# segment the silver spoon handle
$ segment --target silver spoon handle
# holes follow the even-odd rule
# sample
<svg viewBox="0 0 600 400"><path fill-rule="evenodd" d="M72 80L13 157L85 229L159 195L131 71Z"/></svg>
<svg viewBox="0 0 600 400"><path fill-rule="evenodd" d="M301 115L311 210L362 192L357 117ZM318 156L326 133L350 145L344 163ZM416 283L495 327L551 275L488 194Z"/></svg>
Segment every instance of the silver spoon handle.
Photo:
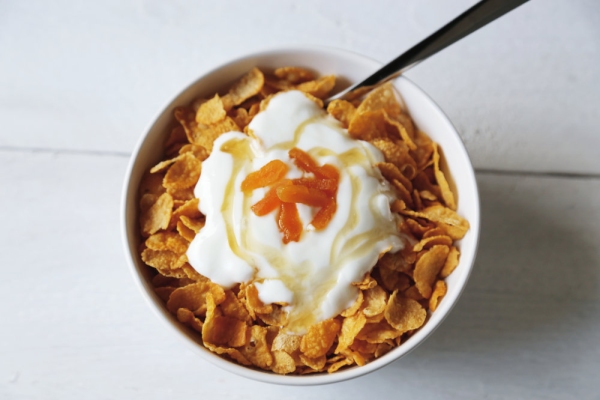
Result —
<svg viewBox="0 0 600 400"><path fill-rule="evenodd" d="M431 35L362 81L327 99L326 103L336 99L353 99L363 94L369 90L398 76L421 61L438 52L519 6L529 0L482 0Z"/></svg>

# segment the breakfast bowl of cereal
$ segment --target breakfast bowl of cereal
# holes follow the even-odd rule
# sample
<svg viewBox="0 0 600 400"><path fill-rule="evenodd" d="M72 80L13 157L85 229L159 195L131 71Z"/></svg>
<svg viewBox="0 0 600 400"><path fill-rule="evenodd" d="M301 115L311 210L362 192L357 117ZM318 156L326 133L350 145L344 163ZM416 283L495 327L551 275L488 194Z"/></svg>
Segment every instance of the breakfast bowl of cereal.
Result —
<svg viewBox="0 0 600 400"><path fill-rule="evenodd" d="M212 70L184 89L162 110L138 142L127 171L122 198L122 234L127 260L137 285L158 317L204 359L235 374L265 382L289 385L315 385L342 381L372 372L402 357L424 341L447 316L467 283L475 258L479 235L479 199L473 168L458 133L437 105L415 85L403 76L352 101L334 100L325 106L324 99L379 68L379 63L353 53L326 48L304 47L252 54Z"/></svg>

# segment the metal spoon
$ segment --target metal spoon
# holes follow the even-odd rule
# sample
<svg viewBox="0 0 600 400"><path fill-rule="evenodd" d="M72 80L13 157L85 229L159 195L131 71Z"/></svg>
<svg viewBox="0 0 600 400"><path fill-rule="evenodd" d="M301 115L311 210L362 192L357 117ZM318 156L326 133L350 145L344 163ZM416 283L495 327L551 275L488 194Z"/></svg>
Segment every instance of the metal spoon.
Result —
<svg viewBox="0 0 600 400"><path fill-rule="evenodd" d="M397 77L410 68L427 58L498 18L529 0L482 0L431 35L362 81L327 99L325 104L337 99L351 100L361 96L376 87Z"/></svg>

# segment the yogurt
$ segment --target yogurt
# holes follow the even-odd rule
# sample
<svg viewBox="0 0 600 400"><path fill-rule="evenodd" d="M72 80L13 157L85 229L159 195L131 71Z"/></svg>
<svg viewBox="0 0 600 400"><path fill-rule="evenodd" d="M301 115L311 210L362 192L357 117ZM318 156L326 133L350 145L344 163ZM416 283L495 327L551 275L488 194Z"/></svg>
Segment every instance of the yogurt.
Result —
<svg viewBox="0 0 600 400"><path fill-rule="evenodd" d="M211 156L202 163L202 173L194 193L200 199L199 209L206 217L206 223L193 240L187 252L190 264L200 273L226 289L243 282L255 282L261 300L266 304L275 303L284 304L288 315L288 322L284 329L289 333L304 334L312 324L335 316L352 305L359 292L351 283L360 280L375 264L381 254L387 251L395 252L403 248L403 239L397 228L398 220L390 211L390 204L395 198L393 191L374 164L385 161L381 152L369 143L352 139L337 121L299 91L287 91L274 96L264 111L256 115L250 125L250 136L237 132L224 133L216 139ZM258 170L272 160L281 160L289 166L286 178L295 179L307 174L295 166L287 152L295 147L309 153L320 165L331 164L339 169L340 177L336 198L337 210L326 228L316 231L310 224L318 209L301 204L297 205L304 229L300 241L284 244L274 213L258 217L251 210L251 206L263 198L269 188L261 188L244 194L240 185L248 174Z"/></svg>

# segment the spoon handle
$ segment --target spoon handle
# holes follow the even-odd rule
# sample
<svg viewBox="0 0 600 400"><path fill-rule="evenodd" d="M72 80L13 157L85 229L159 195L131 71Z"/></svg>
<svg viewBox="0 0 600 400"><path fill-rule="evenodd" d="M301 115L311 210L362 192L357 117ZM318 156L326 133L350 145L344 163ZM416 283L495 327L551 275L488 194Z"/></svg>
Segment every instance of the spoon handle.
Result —
<svg viewBox="0 0 600 400"><path fill-rule="evenodd" d="M421 61L438 52L498 18L529 0L482 0L431 35L362 81L327 99L326 103L336 99L353 99L379 85L397 77L401 74Z"/></svg>

